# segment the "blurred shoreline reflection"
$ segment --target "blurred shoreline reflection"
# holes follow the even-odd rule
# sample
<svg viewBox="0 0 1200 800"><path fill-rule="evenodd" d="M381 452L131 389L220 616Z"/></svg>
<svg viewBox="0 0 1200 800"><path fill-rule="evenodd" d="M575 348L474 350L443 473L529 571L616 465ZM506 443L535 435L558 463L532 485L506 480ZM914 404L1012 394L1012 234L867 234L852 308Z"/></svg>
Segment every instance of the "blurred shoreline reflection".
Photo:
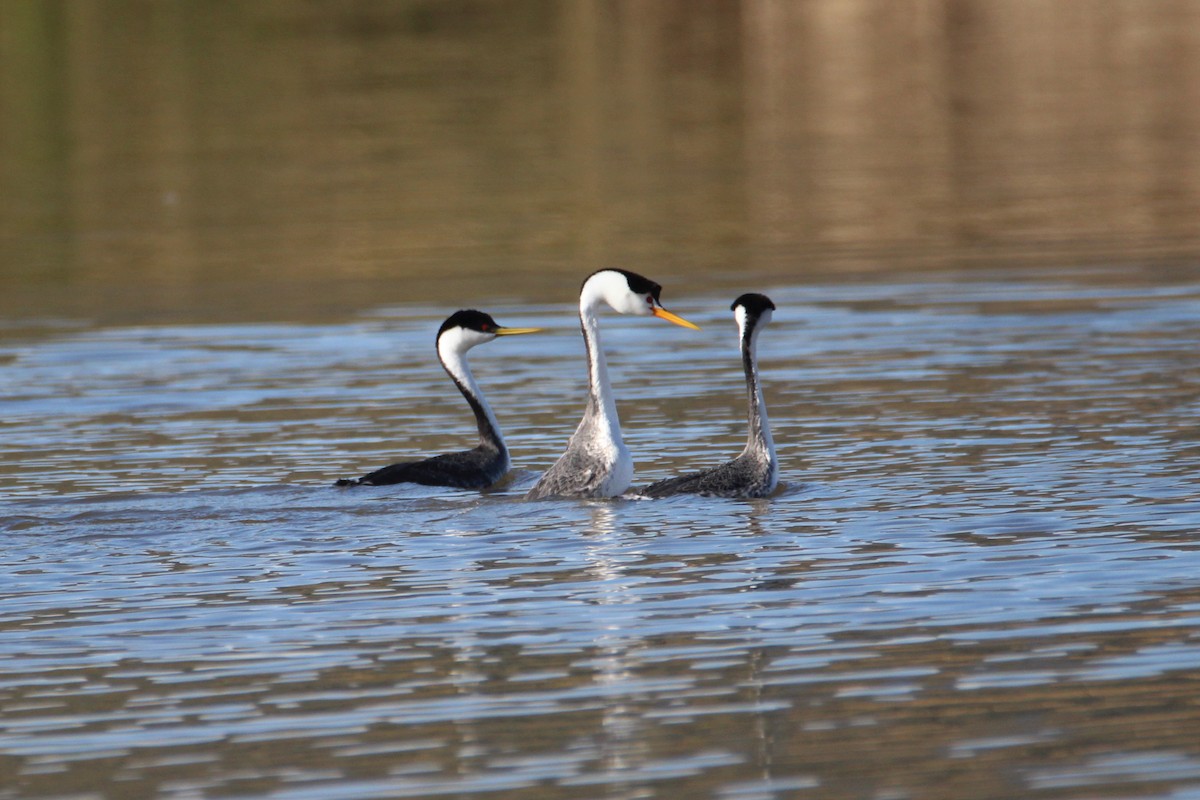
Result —
<svg viewBox="0 0 1200 800"><path fill-rule="evenodd" d="M116 322L317 317L387 303L483 303L492 298L562 300L593 267L618 264L722 287L745 279L954 268L1188 262L1200 255L1200 5L1186 0L1088 2L960 0L671 1L296 3L20 2L0 8L0 313Z"/></svg>

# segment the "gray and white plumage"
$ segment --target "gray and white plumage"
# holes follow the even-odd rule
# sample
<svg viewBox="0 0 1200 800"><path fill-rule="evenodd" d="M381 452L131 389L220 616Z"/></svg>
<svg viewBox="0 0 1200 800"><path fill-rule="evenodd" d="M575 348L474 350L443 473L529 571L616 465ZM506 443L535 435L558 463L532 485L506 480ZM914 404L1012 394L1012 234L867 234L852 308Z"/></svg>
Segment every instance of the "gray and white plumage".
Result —
<svg viewBox="0 0 1200 800"><path fill-rule="evenodd" d="M617 269L604 269L591 274L583 283L580 295L579 314L588 357L589 395L583 418L568 443L566 451L541 477L527 495L528 500L555 497L609 497L622 494L632 482L633 470L632 458L623 440L600 337L597 313L604 303L619 313L658 317L682 326L698 329L695 325L663 309L660 302L661 286L639 274Z"/></svg>
<svg viewBox="0 0 1200 800"><path fill-rule="evenodd" d="M778 483L778 462L768 420L766 407L758 376L756 349L758 334L770 320L775 307L771 300L763 294L747 293L737 298L731 306L739 331L739 341L747 389L749 430L747 443L741 454L732 460L713 468L655 482L638 492L644 497L659 498L679 494L697 494L735 498L765 497L773 492Z"/></svg>
<svg viewBox="0 0 1200 800"><path fill-rule="evenodd" d="M475 381L465 356L471 348L501 336L537 332L538 328L508 328L498 325L490 315L476 310L460 310L448 318L439 329L435 342L440 362L470 406L476 419L480 444L469 450L447 453L425 459L389 465L356 479L340 479L334 486L346 487L366 485L376 486L406 483L474 489L486 488L503 478L510 468L509 453L492 410Z"/></svg>

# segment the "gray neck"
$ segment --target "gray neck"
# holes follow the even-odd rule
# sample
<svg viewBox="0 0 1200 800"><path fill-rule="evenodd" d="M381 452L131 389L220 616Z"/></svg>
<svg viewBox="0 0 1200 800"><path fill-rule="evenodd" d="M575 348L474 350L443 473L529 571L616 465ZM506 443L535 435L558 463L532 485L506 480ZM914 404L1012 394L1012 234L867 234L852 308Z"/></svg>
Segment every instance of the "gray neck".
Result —
<svg viewBox="0 0 1200 800"><path fill-rule="evenodd" d="M758 330L757 325L750 325L741 339L741 351L747 389L748 405L748 439L743 454L757 456L765 460L774 458L774 445L770 430L765 401L760 385L757 367L756 350Z"/></svg>

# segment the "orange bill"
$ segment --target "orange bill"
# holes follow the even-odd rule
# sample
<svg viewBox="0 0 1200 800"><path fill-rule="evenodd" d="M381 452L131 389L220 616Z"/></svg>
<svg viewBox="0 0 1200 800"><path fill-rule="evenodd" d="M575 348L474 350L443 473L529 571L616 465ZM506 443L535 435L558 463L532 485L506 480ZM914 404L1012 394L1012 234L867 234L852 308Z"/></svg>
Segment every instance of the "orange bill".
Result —
<svg viewBox="0 0 1200 800"><path fill-rule="evenodd" d="M701 330L698 326L674 314L659 306L654 306L652 310L653 315L657 317L681 326L695 330Z"/></svg>

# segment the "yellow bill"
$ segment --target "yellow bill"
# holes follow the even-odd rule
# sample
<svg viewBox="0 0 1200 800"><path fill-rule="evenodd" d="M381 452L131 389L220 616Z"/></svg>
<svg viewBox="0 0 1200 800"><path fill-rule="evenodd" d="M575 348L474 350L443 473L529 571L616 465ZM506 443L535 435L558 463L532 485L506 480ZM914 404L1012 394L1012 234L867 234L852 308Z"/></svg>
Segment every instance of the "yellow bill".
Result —
<svg viewBox="0 0 1200 800"><path fill-rule="evenodd" d="M659 306L654 306L652 310L653 315L657 317L668 321L683 327L689 328L695 330L701 330L698 326L674 314Z"/></svg>
<svg viewBox="0 0 1200 800"><path fill-rule="evenodd" d="M498 336L527 334L539 332L543 330L542 328L532 327L498 327L490 332Z"/></svg>

